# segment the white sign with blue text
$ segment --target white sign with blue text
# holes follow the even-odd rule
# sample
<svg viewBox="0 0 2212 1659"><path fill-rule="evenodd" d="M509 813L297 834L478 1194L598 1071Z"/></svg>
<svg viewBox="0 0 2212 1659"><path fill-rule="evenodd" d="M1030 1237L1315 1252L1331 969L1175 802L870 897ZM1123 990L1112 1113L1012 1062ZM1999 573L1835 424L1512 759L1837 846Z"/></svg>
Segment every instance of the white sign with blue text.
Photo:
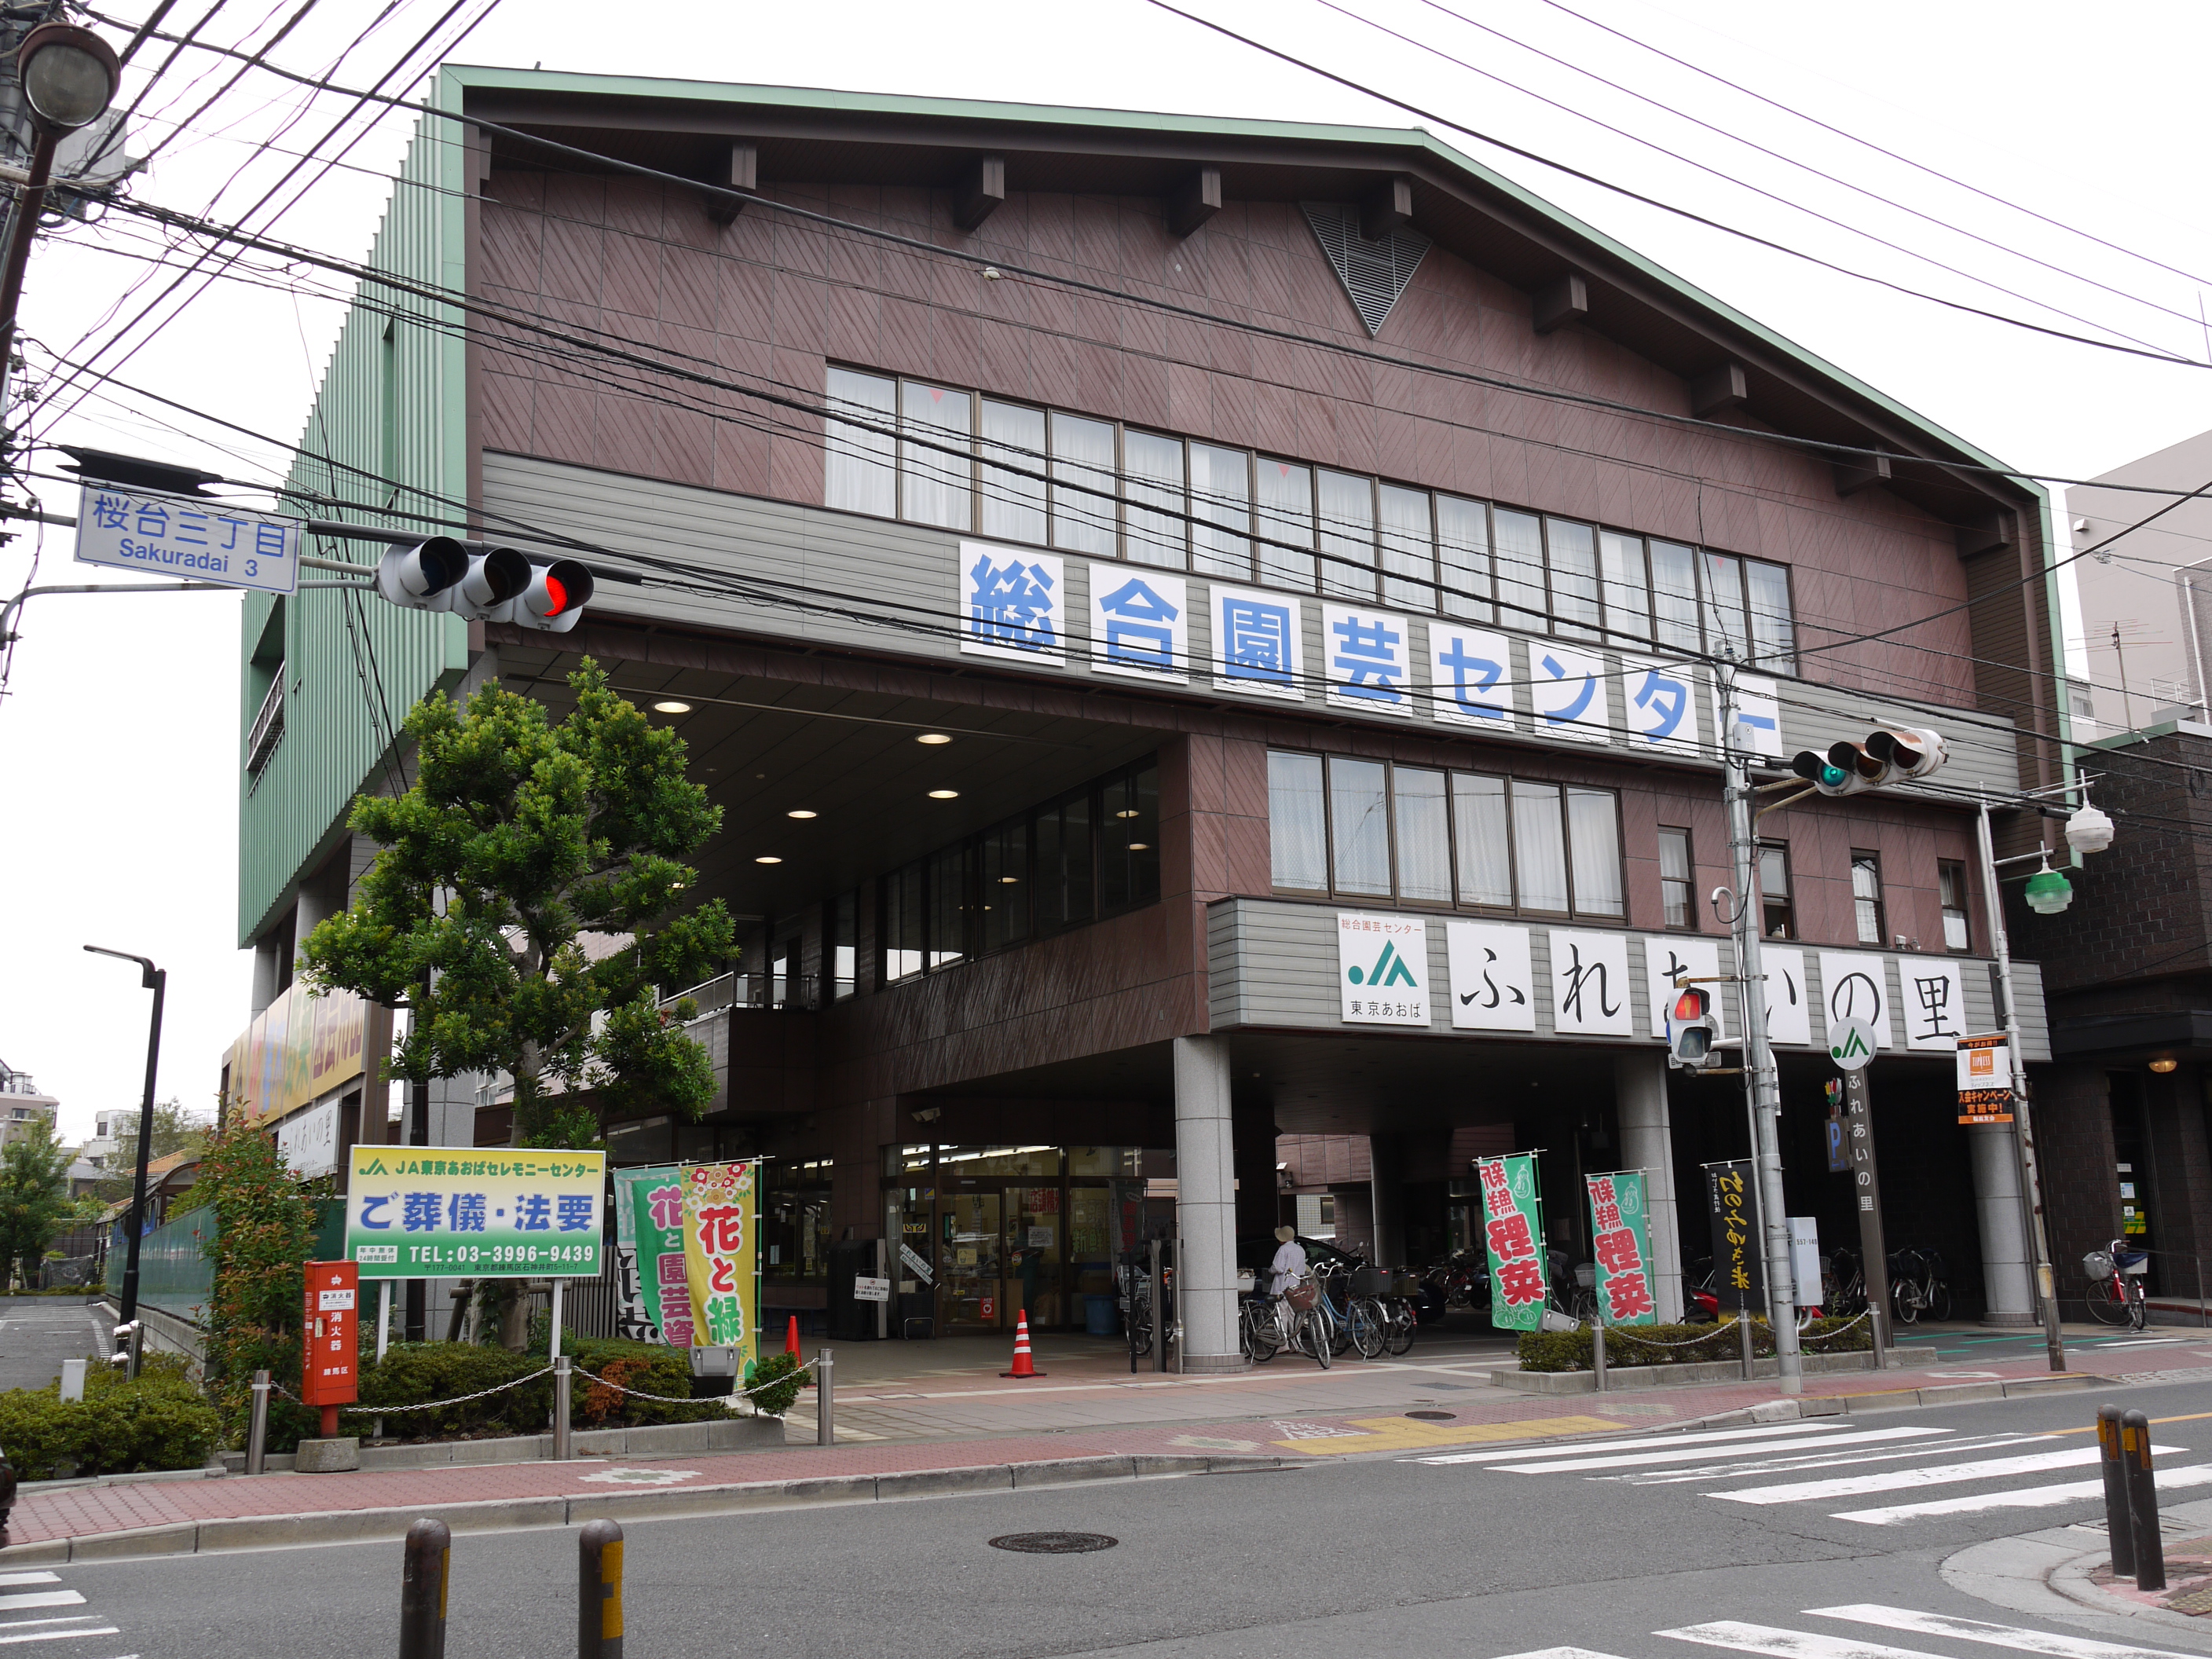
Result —
<svg viewBox="0 0 2212 1659"><path fill-rule="evenodd" d="M1328 702L1335 706L1398 714L1411 714L1411 626L1406 618L1360 607L1324 604L1321 611Z"/></svg>
<svg viewBox="0 0 2212 1659"><path fill-rule="evenodd" d="M964 653L1060 665L1065 659L1067 610L1063 562L1056 556L965 540L960 545L959 583L960 650Z"/></svg>
<svg viewBox="0 0 2212 1659"><path fill-rule="evenodd" d="M1339 913L1339 967L1342 1017L1346 1022L1425 1026L1429 1025L1429 970L1425 919L1398 915Z"/></svg>
<svg viewBox="0 0 2212 1659"><path fill-rule="evenodd" d="M1297 599L1277 594L1215 585L1211 591L1212 667L1217 689L1304 701L1305 697L1302 605Z"/></svg>
<svg viewBox="0 0 2212 1659"><path fill-rule="evenodd" d="M297 587L301 526L297 520L255 513L209 498L183 496L88 482L82 489L75 558L79 562L276 593L292 594Z"/></svg>
<svg viewBox="0 0 2212 1659"><path fill-rule="evenodd" d="M1696 690L1698 678L1686 664L1622 655L1624 702L1629 743L1639 752L1697 753L1698 744Z"/></svg>
<svg viewBox="0 0 2212 1659"><path fill-rule="evenodd" d="M1606 693L1604 661L1598 653L1572 649L1554 641L1530 640L1528 649L1535 731L1539 735L1602 744L1610 740L1608 700Z"/></svg>
<svg viewBox="0 0 2212 1659"><path fill-rule="evenodd" d="M1183 682L1188 665L1188 602L1185 580L1176 575L1126 566L1092 564L1086 570L1091 592L1091 667L1097 672Z"/></svg>
<svg viewBox="0 0 2212 1659"><path fill-rule="evenodd" d="M1777 760L1785 758L1780 722L1778 693L1776 682L1771 678L1738 674L1736 680L1736 709L1733 729L1723 734L1728 746L1741 753ZM1720 729L1721 714L1717 684L1711 691L1716 731Z"/></svg>
<svg viewBox="0 0 2212 1659"><path fill-rule="evenodd" d="M1431 620L1427 625L1431 692L1431 712L1439 720L1498 731L1512 730L1517 723L1512 696L1511 649L1507 636L1444 620Z"/></svg>

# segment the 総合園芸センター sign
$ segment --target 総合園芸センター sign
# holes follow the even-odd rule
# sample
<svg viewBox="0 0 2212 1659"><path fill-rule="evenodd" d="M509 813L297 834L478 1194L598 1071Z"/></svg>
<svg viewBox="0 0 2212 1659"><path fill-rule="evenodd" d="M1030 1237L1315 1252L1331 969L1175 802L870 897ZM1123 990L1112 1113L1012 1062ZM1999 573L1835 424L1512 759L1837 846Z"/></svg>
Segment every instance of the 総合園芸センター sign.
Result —
<svg viewBox="0 0 2212 1659"><path fill-rule="evenodd" d="M81 494L75 559L80 562L288 595L296 591L302 528L301 521L246 510L222 501L87 482Z"/></svg>
<svg viewBox="0 0 2212 1659"><path fill-rule="evenodd" d="M347 1206L345 1255L367 1279L597 1276L601 1269L605 1153L516 1148L429 1147L358 1145L352 1149Z"/></svg>

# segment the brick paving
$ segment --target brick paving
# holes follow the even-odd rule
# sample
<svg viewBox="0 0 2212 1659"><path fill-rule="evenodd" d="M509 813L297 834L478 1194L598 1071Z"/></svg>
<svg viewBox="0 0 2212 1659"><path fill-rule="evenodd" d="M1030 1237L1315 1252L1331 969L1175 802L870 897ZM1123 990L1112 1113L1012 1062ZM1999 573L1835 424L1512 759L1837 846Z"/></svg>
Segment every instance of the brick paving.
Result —
<svg viewBox="0 0 2212 1659"><path fill-rule="evenodd" d="M5 1540L14 1545L201 1521L605 1494L616 1487L585 1478L618 1467L682 1475L683 1488L971 1467L1106 1455L1220 1453L1320 1457L1409 1451L1492 1441L1650 1428L1784 1399L1773 1380L1648 1389L1609 1395L1526 1395L1475 1381L1476 1358L1434 1364L1341 1363L1329 1371L1284 1370L1286 1356L1265 1369L1229 1378L1086 1376L1073 1360L1052 1395L960 1367L855 1387L853 1408L840 1387L840 1428L867 1395L870 1409L894 1409L912 1418L911 1437L744 1452L317 1474L278 1474L81 1486L27 1493L17 1503ZM1862 1395L2047 1376L2039 1350L2022 1356L1898 1370L1826 1373L1804 1378L1806 1396ZM2188 1337L2169 1346L2084 1346L2071 1355L2077 1372L2145 1382L2207 1370L2212 1341ZM1409 1419L1412 1408L1450 1411L1449 1422Z"/></svg>

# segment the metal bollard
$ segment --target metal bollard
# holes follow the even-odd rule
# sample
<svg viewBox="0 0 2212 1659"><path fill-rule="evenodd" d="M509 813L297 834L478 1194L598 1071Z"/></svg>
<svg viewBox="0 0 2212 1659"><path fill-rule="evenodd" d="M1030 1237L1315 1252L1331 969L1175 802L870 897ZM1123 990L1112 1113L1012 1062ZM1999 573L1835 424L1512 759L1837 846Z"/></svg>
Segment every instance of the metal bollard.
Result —
<svg viewBox="0 0 2212 1659"><path fill-rule="evenodd" d="M445 1522L424 1517L411 1523L404 1540L399 1659L443 1659L450 1554L450 1533Z"/></svg>
<svg viewBox="0 0 2212 1659"><path fill-rule="evenodd" d="M1752 1380L1755 1375L1754 1345L1751 1326L1749 1309L1746 1306L1739 1310L1737 1322L1740 1335L1742 1376L1746 1380Z"/></svg>
<svg viewBox="0 0 2212 1659"><path fill-rule="evenodd" d="M258 1369L253 1375L248 1441L244 1472L250 1476L264 1473L270 1398L271 1384L269 1370Z"/></svg>
<svg viewBox="0 0 2212 1659"><path fill-rule="evenodd" d="M622 1659L623 1649L623 1543L622 1528L613 1520L596 1519L586 1523L580 1533L579 1659Z"/></svg>
<svg viewBox="0 0 2212 1659"><path fill-rule="evenodd" d="M817 1446L831 1446L835 1444L835 1407L834 1361L832 1351L826 1348L819 1351L815 1368L815 1378L817 1393Z"/></svg>
<svg viewBox="0 0 2212 1659"><path fill-rule="evenodd" d="M569 1357L563 1355L554 1359L553 1456L556 1461L569 1461L573 1455L571 1414L572 1369Z"/></svg>
<svg viewBox="0 0 2212 1659"><path fill-rule="evenodd" d="M1596 1392L1606 1392L1607 1386L1605 1326L1601 1319L1592 1318L1594 1385Z"/></svg>
<svg viewBox="0 0 2212 1659"><path fill-rule="evenodd" d="M2146 1413L2139 1410L2128 1410L2120 1419L2124 1468L2126 1473L2137 1589L2143 1590L2163 1589L2166 1585L2158 1505L2151 1457L2149 1426Z"/></svg>
<svg viewBox="0 0 2212 1659"><path fill-rule="evenodd" d="M2097 1428L2112 1571L2117 1576L2131 1576L2136 1569L2126 1474L2122 1449L2121 1407L2109 1404L2098 1407Z"/></svg>

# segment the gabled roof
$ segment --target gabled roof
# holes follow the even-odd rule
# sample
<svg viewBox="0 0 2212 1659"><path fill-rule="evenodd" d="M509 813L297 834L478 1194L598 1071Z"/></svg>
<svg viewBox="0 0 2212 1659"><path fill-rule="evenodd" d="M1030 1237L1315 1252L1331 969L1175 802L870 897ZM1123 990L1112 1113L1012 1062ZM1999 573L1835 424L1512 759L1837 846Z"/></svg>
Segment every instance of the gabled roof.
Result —
<svg viewBox="0 0 2212 1659"><path fill-rule="evenodd" d="M1004 158L1006 189L1167 197L1200 166L1219 167L1224 199L1356 200L1395 174L1411 181L1413 224L1443 246L1532 295L1577 275L1589 293L1584 323L1689 381L1741 365L1748 425L1822 442L1926 458L1895 465L1892 488L1955 525L1978 525L2000 508L2043 517L2045 492L2032 483L1955 470L1942 462L2003 470L1996 458L1426 131L542 71L447 65L441 72L440 105L588 150L704 181L726 168L731 140L754 143L762 187L782 179L952 187L983 154ZM514 139L495 134L493 154L514 165L561 165Z"/></svg>

